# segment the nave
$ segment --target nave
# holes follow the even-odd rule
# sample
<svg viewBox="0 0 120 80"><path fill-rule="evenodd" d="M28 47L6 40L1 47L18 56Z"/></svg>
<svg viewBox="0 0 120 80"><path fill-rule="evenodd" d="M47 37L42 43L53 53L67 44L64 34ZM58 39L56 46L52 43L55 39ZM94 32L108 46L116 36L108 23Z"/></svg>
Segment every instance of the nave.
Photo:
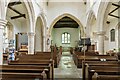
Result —
<svg viewBox="0 0 120 80"><path fill-rule="evenodd" d="M73 79L94 80L120 80L120 36L119 38L120 30L120 14L119 16L120 8L120 0L0 0L0 69L2 76L2 80L27 80L25 79L34 80L42 80L46 79L48 80L61 79Z"/></svg>

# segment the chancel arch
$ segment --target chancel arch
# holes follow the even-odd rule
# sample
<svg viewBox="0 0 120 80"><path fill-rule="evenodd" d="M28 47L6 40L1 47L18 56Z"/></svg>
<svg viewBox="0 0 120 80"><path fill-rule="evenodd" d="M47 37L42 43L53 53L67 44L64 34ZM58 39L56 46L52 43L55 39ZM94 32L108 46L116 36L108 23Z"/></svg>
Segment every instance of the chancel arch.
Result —
<svg viewBox="0 0 120 80"><path fill-rule="evenodd" d="M51 32L53 27L57 21L66 16L70 17L71 18L78 23L81 27L80 28L81 36L84 36L84 28L79 19L78 19L74 16L68 13L65 13L61 15L56 18L55 19L50 26L49 31L49 35Z"/></svg>
<svg viewBox="0 0 120 80"><path fill-rule="evenodd" d="M64 14L55 19L53 23L52 23L49 31L51 35L52 44L50 45L53 45L62 46L64 50L65 51L69 49L69 47L74 47L78 44L77 43L80 39L80 38L84 36L83 34L84 30L83 32L83 26L81 25L79 20L73 16L69 14ZM69 41L68 39L69 36ZM63 35L64 33L64 37ZM67 34L68 33L70 34Z"/></svg>

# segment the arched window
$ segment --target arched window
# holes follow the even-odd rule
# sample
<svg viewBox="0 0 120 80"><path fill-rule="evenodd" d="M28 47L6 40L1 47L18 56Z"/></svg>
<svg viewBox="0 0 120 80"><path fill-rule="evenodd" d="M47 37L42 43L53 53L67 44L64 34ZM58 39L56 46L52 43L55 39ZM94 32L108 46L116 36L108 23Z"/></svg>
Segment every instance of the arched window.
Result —
<svg viewBox="0 0 120 80"><path fill-rule="evenodd" d="M115 41L115 29L111 29L110 33L111 37L111 41Z"/></svg>
<svg viewBox="0 0 120 80"><path fill-rule="evenodd" d="M62 34L62 43L70 43L70 37L71 37L69 33L66 32Z"/></svg>

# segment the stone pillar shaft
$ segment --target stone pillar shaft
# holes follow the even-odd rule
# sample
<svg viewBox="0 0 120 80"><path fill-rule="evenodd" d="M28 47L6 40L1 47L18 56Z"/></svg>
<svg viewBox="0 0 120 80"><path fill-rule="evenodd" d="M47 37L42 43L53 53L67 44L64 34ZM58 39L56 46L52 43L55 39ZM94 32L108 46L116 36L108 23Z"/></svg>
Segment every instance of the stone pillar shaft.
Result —
<svg viewBox="0 0 120 80"><path fill-rule="evenodd" d="M99 54L103 55L104 53L104 36L105 32L104 31L100 31L99 33L98 31L98 48Z"/></svg>
<svg viewBox="0 0 120 80"><path fill-rule="evenodd" d="M3 20L0 19L0 65L4 64L3 63L3 32L4 28L6 25L7 21Z"/></svg>
<svg viewBox="0 0 120 80"><path fill-rule="evenodd" d="M34 54L34 39L35 33L31 32L29 32L28 35L28 54Z"/></svg>

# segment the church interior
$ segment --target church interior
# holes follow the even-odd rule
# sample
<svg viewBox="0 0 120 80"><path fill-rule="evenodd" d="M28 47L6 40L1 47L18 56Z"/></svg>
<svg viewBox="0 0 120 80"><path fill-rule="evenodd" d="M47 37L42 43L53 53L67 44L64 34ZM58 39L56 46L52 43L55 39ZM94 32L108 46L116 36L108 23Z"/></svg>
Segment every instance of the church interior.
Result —
<svg viewBox="0 0 120 80"><path fill-rule="evenodd" d="M0 79L3 80L61 80L120 80L120 36L119 38L120 32L120 0L0 0Z"/></svg>

